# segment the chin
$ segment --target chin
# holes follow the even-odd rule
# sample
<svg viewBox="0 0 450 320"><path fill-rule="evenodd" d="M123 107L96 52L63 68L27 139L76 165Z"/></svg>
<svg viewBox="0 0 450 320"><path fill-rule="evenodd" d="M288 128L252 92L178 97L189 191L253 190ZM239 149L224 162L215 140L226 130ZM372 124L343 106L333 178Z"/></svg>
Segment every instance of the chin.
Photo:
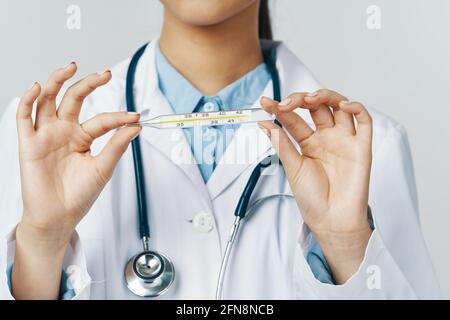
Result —
<svg viewBox="0 0 450 320"><path fill-rule="evenodd" d="M166 10L167 10L179 20L187 24L198 26L207 26L219 24L227 20L240 13L252 5L258 5L259 0L161 0Z"/></svg>

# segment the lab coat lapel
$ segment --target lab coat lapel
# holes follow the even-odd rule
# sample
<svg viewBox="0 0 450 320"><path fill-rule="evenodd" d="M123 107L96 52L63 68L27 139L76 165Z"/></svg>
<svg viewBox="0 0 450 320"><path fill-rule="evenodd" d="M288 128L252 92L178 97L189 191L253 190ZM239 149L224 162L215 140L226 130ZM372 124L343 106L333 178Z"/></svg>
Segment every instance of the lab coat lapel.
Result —
<svg viewBox="0 0 450 320"><path fill-rule="evenodd" d="M180 168L202 195L208 194L205 184L186 137L182 129L174 129L164 130L146 127L142 131L140 135L141 139L141 143L150 143L159 152L163 154L179 168ZM155 47L158 43L156 39L147 48L139 63L136 74L136 81L135 93L137 106L137 110L142 114L142 120L149 119L162 115L174 113L169 103L159 89L157 72L155 64Z"/></svg>
<svg viewBox="0 0 450 320"><path fill-rule="evenodd" d="M271 143L267 136L259 128L257 124L250 124L241 126L216 167L213 173L208 181L207 186L212 201L237 178L244 172L266 158L271 153Z"/></svg>

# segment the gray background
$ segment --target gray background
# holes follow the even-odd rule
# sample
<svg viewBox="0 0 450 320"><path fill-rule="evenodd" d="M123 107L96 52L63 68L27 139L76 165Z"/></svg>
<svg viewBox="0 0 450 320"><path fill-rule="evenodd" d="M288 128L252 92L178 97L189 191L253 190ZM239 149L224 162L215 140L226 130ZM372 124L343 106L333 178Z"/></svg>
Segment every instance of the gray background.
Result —
<svg viewBox="0 0 450 320"><path fill-rule="evenodd" d="M271 0L276 37L286 42L312 70L324 85L378 108L403 123L408 130L415 162L424 234L445 295L450 299L450 233L447 229L450 224L450 206L449 195L450 171L447 166L450 162L450 131L446 127L450 113L449 97L450 53L450 1L446 0L339 0ZM9 101L29 87L35 81L44 81L49 72L73 59L78 62L81 74L103 70L131 55L137 47L158 34L162 19L162 5L156 0L113 1L109 0L38 0L0 0L0 115ZM80 5L82 12L82 28L78 31L69 31L66 26L66 9L71 4ZM382 28L376 32L366 27L367 7L374 4L382 8Z"/></svg>

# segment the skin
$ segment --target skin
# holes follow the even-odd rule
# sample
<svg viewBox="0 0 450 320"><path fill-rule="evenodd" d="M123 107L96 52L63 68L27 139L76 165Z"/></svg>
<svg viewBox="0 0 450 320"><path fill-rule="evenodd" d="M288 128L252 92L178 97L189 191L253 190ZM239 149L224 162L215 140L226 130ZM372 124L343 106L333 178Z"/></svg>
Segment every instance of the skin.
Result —
<svg viewBox="0 0 450 320"><path fill-rule="evenodd" d="M280 104L266 97L261 100L261 105L266 111L275 114L285 129L281 130L272 122L263 122L259 125L269 137L283 164L287 177L304 220L315 236L329 264L337 285L346 282L357 270L363 258L367 244L372 232L367 220L369 181L371 164L372 120L369 114L362 104L355 102L349 102L341 94L328 90L321 90L314 93L293 93ZM312 129L295 111L298 108L308 109L314 122L316 130ZM286 130L293 136L295 144L288 137ZM296 148L296 144L300 146L301 154ZM354 118L358 124L356 130Z"/></svg>
<svg viewBox="0 0 450 320"><path fill-rule="evenodd" d="M140 115L120 112L101 114L83 123L78 119L83 100L97 88L109 82L112 73L92 74L73 85L64 93L60 92L63 84L75 75L77 68L75 62L54 72L43 86L36 84L23 95L17 111L17 122L24 215L16 230L16 252L12 275L12 288L15 299L58 299L64 255L76 227L87 213L111 177L117 162L141 129L133 127L122 128L125 124L138 122ZM342 103L347 100L336 92L322 90L314 97L307 97L305 93L293 93L283 106L267 97L261 100L262 107L275 114L301 147L301 155L284 132L272 123L261 123L261 127L269 136L283 163L289 181L305 221L316 237L332 269L333 275L338 283L343 283L356 271L362 261L371 231L367 222L367 204L371 157L371 144L372 126L370 116L360 103ZM257 27L259 0L192 0L188 1L162 0L165 9L163 29L160 40L161 49L170 62L195 86L204 94L212 95L244 75L262 62ZM100 154L94 157L90 153L90 146L95 139L119 127ZM317 130L310 129L293 111L298 108L310 109ZM59 106L54 100L58 94L65 94ZM32 119L33 106L36 101L36 119ZM353 125L353 117L358 121L358 129Z"/></svg>
<svg viewBox="0 0 450 320"><path fill-rule="evenodd" d="M209 1L197 0L182 1L174 0L163 0L165 7L163 28L160 40L160 48L170 63L204 95L213 96L227 85L232 83L253 69L263 61L258 36L258 27L257 22L258 18L259 2L254 0L230 0L226 1L216 0Z"/></svg>
<svg viewBox="0 0 450 320"><path fill-rule="evenodd" d="M16 230L16 254L12 274L12 283L13 293L16 299L54 299L58 297L62 263L68 243L76 226L88 211L112 175L114 168L130 142L139 132L141 128L123 128L116 132L98 156L94 157L90 154L90 147L93 141L111 130L139 120L139 114L115 113L100 114L80 125L78 118L83 100L96 88L107 83L111 78L111 72L91 75L70 87L65 94L61 103L57 109L55 98L64 82L75 74L77 67L75 63L71 63L67 67L54 71L43 88L37 83L22 96L17 112L17 126L19 137L19 153L24 212L22 219ZM31 115L33 104L37 100L36 120L34 124Z"/></svg>

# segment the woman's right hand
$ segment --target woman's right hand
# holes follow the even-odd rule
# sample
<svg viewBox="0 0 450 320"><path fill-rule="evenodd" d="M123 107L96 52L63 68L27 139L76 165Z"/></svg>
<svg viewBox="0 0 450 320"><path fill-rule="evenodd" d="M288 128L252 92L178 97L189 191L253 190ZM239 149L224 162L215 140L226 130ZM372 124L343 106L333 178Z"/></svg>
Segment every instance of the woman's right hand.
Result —
<svg viewBox="0 0 450 320"><path fill-rule="evenodd" d="M116 164L131 142L139 133L140 127L128 127L117 130L98 156L92 156L89 150L93 141L111 130L139 120L139 114L121 112L100 114L81 124L78 120L83 100L97 88L109 82L111 78L111 72L107 71L101 74L93 74L72 85L65 93L58 108L56 104L56 97L66 81L73 77L77 69L76 63L72 62L67 66L54 72L43 87L36 83L22 98L17 111L17 124L19 140L19 150L21 181L24 211L20 227L22 233L37 234L56 247L63 247L67 245L76 226L88 211L111 177ZM37 99L36 116L33 124L32 116L33 104Z"/></svg>

